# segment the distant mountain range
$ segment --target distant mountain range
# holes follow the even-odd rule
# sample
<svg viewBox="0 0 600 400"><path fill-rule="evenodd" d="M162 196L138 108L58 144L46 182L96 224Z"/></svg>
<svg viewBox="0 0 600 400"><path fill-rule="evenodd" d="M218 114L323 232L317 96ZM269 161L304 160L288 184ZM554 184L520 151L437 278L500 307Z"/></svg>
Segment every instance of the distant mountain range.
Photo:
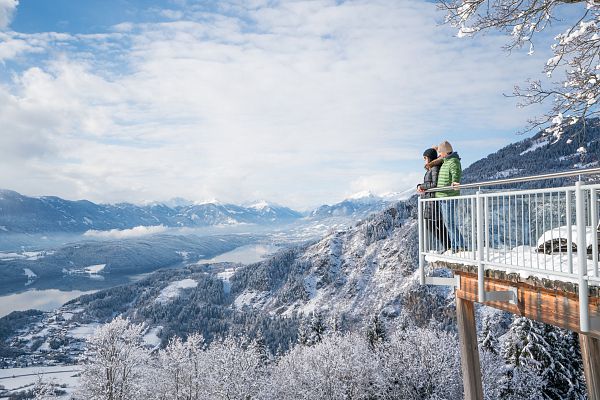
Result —
<svg viewBox="0 0 600 400"><path fill-rule="evenodd" d="M226 204L215 201L201 204L194 204L183 199L176 199L171 202L150 204L141 206L128 203L111 204L97 204L86 200L72 201L51 196L37 197L29 197L10 190L0 190L0 235L14 233L36 234L57 232L82 233L91 230L99 231L117 229L130 229L141 226L191 227L231 226L244 224L263 225L280 225L292 223L305 218L308 222L333 217L343 217L354 220L382 210L399 197L395 195L376 196L371 193L361 193L339 203L320 207L310 213L302 213L289 208L264 201L243 205Z"/></svg>

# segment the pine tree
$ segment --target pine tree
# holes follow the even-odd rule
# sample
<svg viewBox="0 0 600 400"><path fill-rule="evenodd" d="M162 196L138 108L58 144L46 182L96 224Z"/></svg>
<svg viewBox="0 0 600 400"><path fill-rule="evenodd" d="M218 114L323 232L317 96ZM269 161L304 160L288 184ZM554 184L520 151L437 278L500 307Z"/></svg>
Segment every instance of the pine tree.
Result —
<svg viewBox="0 0 600 400"><path fill-rule="evenodd" d="M326 331L326 326L324 322L323 316L319 311L314 311L311 318L310 325L310 332L309 341L311 346L322 341L323 338Z"/></svg>
<svg viewBox="0 0 600 400"><path fill-rule="evenodd" d="M263 364L267 364L271 358L271 354L266 344L265 338L262 329L259 329L256 334L253 344L260 356L260 359Z"/></svg>
<svg viewBox="0 0 600 400"><path fill-rule="evenodd" d="M311 334L310 330L310 326L309 322L305 319L303 318L300 322L298 329L298 339L297 337L298 344L303 345L310 345L310 338Z"/></svg>
<svg viewBox="0 0 600 400"><path fill-rule="evenodd" d="M490 317L489 315L485 315L482 322L482 329L481 334L479 340L479 346L481 350L487 351L495 355L499 354L499 349L500 347L499 342Z"/></svg>
<svg viewBox="0 0 600 400"><path fill-rule="evenodd" d="M372 349L374 349L381 343L387 340L387 331L383 319L378 315L374 315L370 320L366 330L367 338L368 342Z"/></svg>
<svg viewBox="0 0 600 400"><path fill-rule="evenodd" d="M542 392L546 399L583 399L585 391L581 372L582 367L578 366L573 353L576 349L573 336L558 328L545 324L533 321L523 317L516 317L511 325L503 349L503 356L508 363L516 367L523 367L536 373L544 382ZM504 394L510 398L510 391Z"/></svg>

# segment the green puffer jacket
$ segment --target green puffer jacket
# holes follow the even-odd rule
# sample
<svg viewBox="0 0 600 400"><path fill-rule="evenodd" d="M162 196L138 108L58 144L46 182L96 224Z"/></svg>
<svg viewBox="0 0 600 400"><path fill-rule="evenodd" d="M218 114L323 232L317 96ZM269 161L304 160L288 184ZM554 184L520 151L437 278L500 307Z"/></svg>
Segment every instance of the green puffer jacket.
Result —
<svg viewBox="0 0 600 400"><path fill-rule="evenodd" d="M462 169L458 153L454 152L446 157L439 171L438 178L437 187L449 186L454 182L460 183L462 174ZM435 197L438 198L456 196L460 195L460 191L456 190L447 190L449 191L436 192Z"/></svg>

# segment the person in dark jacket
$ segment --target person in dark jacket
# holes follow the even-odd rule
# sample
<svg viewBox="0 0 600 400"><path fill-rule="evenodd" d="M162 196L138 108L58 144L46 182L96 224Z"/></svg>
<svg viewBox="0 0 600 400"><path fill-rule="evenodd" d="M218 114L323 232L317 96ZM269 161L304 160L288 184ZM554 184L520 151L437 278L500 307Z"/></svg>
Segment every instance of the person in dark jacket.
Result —
<svg viewBox="0 0 600 400"><path fill-rule="evenodd" d="M427 232L426 250L431 250L436 248L435 238L438 240L443 248L448 248L450 241L449 235L445 225L442 219L442 214L437 202L432 201L428 201L423 203L423 211L424 225ZM435 198L435 192L426 193L426 190L437 187L440 165L431 165L432 161L438 159L438 155L435 148L428 148L423 154L426 172L422 184L417 185L417 192L420 193L422 198Z"/></svg>

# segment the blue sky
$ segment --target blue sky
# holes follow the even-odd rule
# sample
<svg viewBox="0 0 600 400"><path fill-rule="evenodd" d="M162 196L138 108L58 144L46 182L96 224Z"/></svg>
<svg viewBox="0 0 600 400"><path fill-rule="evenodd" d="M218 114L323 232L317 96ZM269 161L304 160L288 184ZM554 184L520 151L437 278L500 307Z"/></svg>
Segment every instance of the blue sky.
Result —
<svg viewBox="0 0 600 400"><path fill-rule="evenodd" d="M449 139L467 165L522 137L516 134L540 109L517 109L515 100L502 96L530 77L538 78L549 53L549 43L539 45L531 57L525 49L508 56L500 50L507 38L494 34L472 39L457 39L453 29L439 24L443 17L431 2L413 0L287 1L85 0L0 0L0 169L0 186L31 195L47 194L105 202L142 202L181 197L199 201L213 198L238 203L264 198L301 209L337 201L358 191L391 192L413 187L422 176L421 153L430 145Z"/></svg>

